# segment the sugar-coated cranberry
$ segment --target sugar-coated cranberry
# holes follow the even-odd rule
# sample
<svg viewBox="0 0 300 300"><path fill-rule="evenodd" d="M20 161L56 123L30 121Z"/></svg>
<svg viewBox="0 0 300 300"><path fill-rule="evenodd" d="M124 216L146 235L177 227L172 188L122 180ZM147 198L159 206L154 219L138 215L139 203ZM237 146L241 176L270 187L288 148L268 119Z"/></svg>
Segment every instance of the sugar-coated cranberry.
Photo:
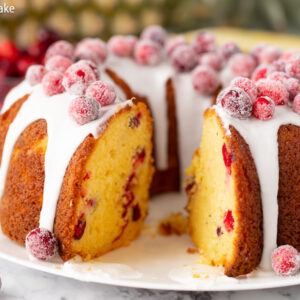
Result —
<svg viewBox="0 0 300 300"><path fill-rule="evenodd" d="M251 116L253 103L250 97L243 89L236 87L229 87L225 89L218 95L217 99L217 103L220 104L223 108L230 116L241 119L245 119Z"/></svg>
<svg viewBox="0 0 300 300"><path fill-rule="evenodd" d="M271 73L275 71L275 67L269 64L262 64L258 66L257 66L254 71L251 77L256 83L258 80L267 78L267 76Z"/></svg>
<svg viewBox="0 0 300 300"><path fill-rule="evenodd" d="M94 71L96 78L96 80L99 80L100 78L100 71L96 64L93 61L85 59L80 60L81 63L85 63L90 66L93 71Z"/></svg>
<svg viewBox="0 0 300 300"><path fill-rule="evenodd" d="M292 50L289 50L283 53L280 58L285 61L289 60L290 59L294 56L296 56L300 55L300 51L298 50L290 49Z"/></svg>
<svg viewBox="0 0 300 300"><path fill-rule="evenodd" d="M73 60L74 54L74 49L73 45L69 42L62 40L61 40L52 44L48 49L46 53L46 61L51 57L53 56L60 55L68 58L72 60Z"/></svg>
<svg viewBox="0 0 300 300"><path fill-rule="evenodd" d="M158 25L151 25L153 26L149 26L144 29L141 34L141 39L144 40L151 40L157 43L162 46L164 45L167 38L167 34L166 30L162 27Z"/></svg>
<svg viewBox="0 0 300 300"><path fill-rule="evenodd" d="M59 72L64 73L68 67L72 65L72 60L71 60L68 58L60 55L56 55L51 57L47 60L47 61L45 65L46 69L51 71L54 70Z"/></svg>
<svg viewBox="0 0 300 300"><path fill-rule="evenodd" d="M298 251L293 247L289 245L284 245L275 249L272 254L272 267L274 271L277 275L288 276L294 275L299 270L300 266L300 260Z"/></svg>
<svg viewBox="0 0 300 300"><path fill-rule="evenodd" d="M284 84L289 94L289 100L293 101L293 100L298 93L300 93L300 80L299 80L295 78L290 78L286 80Z"/></svg>
<svg viewBox="0 0 300 300"><path fill-rule="evenodd" d="M0 58L2 59L6 59L10 61L16 61L20 55L20 51L19 50L16 46L12 40L6 39L0 43Z"/></svg>
<svg viewBox="0 0 300 300"><path fill-rule="evenodd" d="M294 55L296 56L292 56L286 63L285 70L288 75L295 78L300 79L300 55Z"/></svg>
<svg viewBox="0 0 300 300"><path fill-rule="evenodd" d="M116 35L111 38L108 42L108 47L109 49L114 55L122 57L129 57L133 55L134 48L137 41L137 38L133 36L126 36Z"/></svg>
<svg viewBox="0 0 300 300"><path fill-rule="evenodd" d="M28 55L26 55L19 57L19 58L16 62L16 71L18 75L19 76L23 77L26 73L28 68L35 63L36 63L33 58Z"/></svg>
<svg viewBox="0 0 300 300"><path fill-rule="evenodd" d="M223 159L224 163L229 175L231 175L231 169L232 159L230 153L229 155L225 142L222 147L222 151Z"/></svg>
<svg viewBox="0 0 300 300"><path fill-rule="evenodd" d="M95 38L86 38L84 39L78 43L75 49L75 56L77 60L80 59L85 59L93 61L96 65L101 64L106 60L107 56L108 53L106 44L101 39Z"/></svg>
<svg viewBox="0 0 300 300"><path fill-rule="evenodd" d="M205 53L201 55L200 55L198 63L201 65L205 65L209 66L217 71L221 69L222 65L222 59L220 55L218 53L214 52L207 52L209 53Z"/></svg>
<svg viewBox="0 0 300 300"><path fill-rule="evenodd" d="M274 60L276 61L272 62L272 65L274 69L274 71L283 72L285 72L285 67L286 61L282 59L277 59L279 60Z"/></svg>
<svg viewBox="0 0 300 300"><path fill-rule="evenodd" d="M85 95L88 97L96 99L102 107L103 106L113 104L116 98L116 93L112 85L108 83L105 83L101 81L94 81L87 89Z"/></svg>
<svg viewBox="0 0 300 300"><path fill-rule="evenodd" d="M300 94L297 94L294 98L293 102L293 106L292 107L294 112L298 114L300 114Z"/></svg>
<svg viewBox="0 0 300 300"><path fill-rule="evenodd" d="M196 55L194 51L190 46L186 45L183 45L176 48L171 56L171 60L174 67L178 72L187 72L192 70L197 64L197 60Z"/></svg>
<svg viewBox="0 0 300 300"><path fill-rule="evenodd" d="M262 79L257 82L258 92L258 96L266 96L270 98L274 101L276 105L283 105L287 103L289 98L289 94L287 90L284 85L279 82L272 80L266 79Z"/></svg>
<svg viewBox="0 0 300 300"><path fill-rule="evenodd" d="M96 76L93 70L90 66L86 61L78 61L78 62L71 65L66 71L63 77L63 85L66 90L67 91L71 94L80 95L84 94L85 91L88 86L96 80Z"/></svg>
<svg viewBox="0 0 300 300"><path fill-rule="evenodd" d="M46 73L46 70L44 66L42 65L33 65L29 67L26 73L26 77L25 78L31 86L41 83L43 78Z"/></svg>
<svg viewBox="0 0 300 300"><path fill-rule="evenodd" d="M219 47L218 52L221 56L223 59L223 60L227 61L231 56L237 53L241 52L241 51L237 44L233 42L228 42L223 44Z"/></svg>
<svg viewBox="0 0 300 300"><path fill-rule="evenodd" d="M209 66L204 65L202 66L198 66L194 71L192 77L192 83L195 90L200 93L205 94L210 94L214 92L215 92L219 85L219 80L217 72Z"/></svg>
<svg viewBox="0 0 300 300"><path fill-rule="evenodd" d="M284 85L285 85L285 81L290 78L285 72L281 72L275 71L277 72L273 72L267 76L267 79L274 80L279 82L283 84Z"/></svg>
<svg viewBox="0 0 300 300"><path fill-rule="evenodd" d="M257 98L253 105L253 115L258 119L263 121L271 119L273 117L275 109L275 105L274 101L270 98L266 96L262 96Z"/></svg>
<svg viewBox="0 0 300 300"><path fill-rule="evenodd" d="M85 96L81 96L72 100L69 107L69 114L74 121L79 125L83 125L94 120L98 118L99 114L100 106L97 100L93 98L90 98Z"/></svg>
<svg viewBox="0 0 300 300"><path fill-rule="evenodd" d="M56 254L58 246L57 245L57 241L53 233L46 229L42 228L36 228L28 233L25 240L26 248L29 254L35 258L41 260L45 261L50 259Z"/></svg>
<svg viewBox="0 0 300 300"><path fill-rule="evenodd" d="M210 32L203 31L196 34L192 43L193 51L194 49L195 53L200 54L206 52L210 52L216 50L216 43L214 35Z"/></svg>
<svg viewBox="0 0 300 300"><path fill-rule="evenodd" d="M249 79L245 77L237 77L231 81L231 86L240 88L244 90L250 97L253 102L256 99L257 95L257 89L256 85L254 81Z"/></svg>
<svg viewBox="0 0 300 300"><path fill-rule="evenodd" d="M253 47L252 48L250 51L250 55L258 62L259 62L259 58L260 54L263 50L264 48L268 47L268 44L263 42L258 44Z"/></svg>
<svg viewBox="0 0 300 300"><path fill-rule="evenodd" d="M176 36L171 38L167 40L165 48L166 50L167 55L171 55L177 47L181 46L182 45L187 45L185 37L182 35L178 35Z"/></svg>
<svg viewBox="0 0 300 300"><path fill-rule="evenodd" d="M55 71L51 71L44 75L44 76L42 80L42 84L43 88L44 91L47 96L51 96L62 93L64 92L64 88L62 84L63 79L63 75L59 72Z"/></svg>
<svg viewBox="0 0 300 300"><path fill-rule="evenodd" d="M256 63L252 56L242 53L238 53L233 55L230 59L228 63L228 65L232 71L236 76L250 77L256 66Z"/></svg>
<svg viewBox="0 0 300 300"><path fill-rule="evenodd" d="M228 233L232 231L234 228L234 220L233 215L231 210L227 210L224 214L223 217L223 221L225 229Z"/></svg>
<svg viewBox="0 0 300 300"><path fill-rule="evenodd" d="M137 62L138 63L142 65L155 65L159 63L161 61L162 57L162 53L160 45L150 40L141 40L137 42L137 43L134 50L134 57Z"/></svg>
<svg viewBox="0 0 300 300"><path fill-rule="evenodd" d="M279 47L269 45L271 46L267 46L262 49L259 54L259 62L262 63L271 63L277 60L281 56L282 52L282 51Z"/></svg>

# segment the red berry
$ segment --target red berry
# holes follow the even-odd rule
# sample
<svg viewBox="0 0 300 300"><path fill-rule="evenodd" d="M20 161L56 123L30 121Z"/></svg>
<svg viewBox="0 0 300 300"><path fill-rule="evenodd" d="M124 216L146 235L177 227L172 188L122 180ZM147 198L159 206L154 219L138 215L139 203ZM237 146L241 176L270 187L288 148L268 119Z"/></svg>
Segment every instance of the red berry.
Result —
<svg viewBox="0 0 300 300"><path fill-rule="evenodd" d="M71 94L80 95L84 94L86 88L96 80L96 76L93 70L87 62L81 60L76 63L72 64L66 71L63 77L63 85L66 90L67 91Z"/></svg>
<svg viewBox="0 0 300 300"><path fill-rule="evenodd" d="M284 245L275 249L272 254L272 267L275 273L278 275L288 276L296 274L300 267L300 261L298 251L293 247L289 245Z"/></svg>
<svg viewBox="0 0 300 300"><path fill-rule="evenodd" d="M141 34L141 39L144 40L151 40L157 43L162 46L164 45L167 37L167 33L165 29L158 25L153 25L145 28Z"/></svg>
<svg viewBox="0 0 300 300"><path fill-rule="evenodd" d="M220 55L214 52L208 52L210 53L205 53L201 55L200 55L198 63L201 65L205 65L209 66L217 71L221 69L222 65L222 59Z"/></svg>
<svg viewBox="0 0 300 300"><path fill-rule="evenodd" d="M285 61L289 60L290 59L294 56L298 56L300 53L300 51L299 50L295 50L291 49L293 50L289 50L283 53L280 58Z"/></svg>
<svg viewBox="0 0 300 300"><path fill-rule="evenodd" d="M260 43L256 45L250 50L250 55L257 61L255 62L259 62L259 58L260 54L264 49L264 48L268 47L268 44L267 44L263 42L261 43Z"/></svg>
<svg viewBox="0 0 300 300"><path fill-rule="evenodd" d="M259 62L262 63L271 63L275 61L281 57L282 51L279 47L275 46L265 46L260 52L258 56L259 58Z"/></svg>
<svg viewBox="0 0 300 300"><path fill-rule="evenodd" d="M137 41L137 38L133 36L126 36L116 35L118 36L114 36L109 40L108 45L109 49L114 55L122 57L129 57L133 55L134 48Z"/></svg>
<svg viewBox="0 0 300 300"><path fill-rule="evenodd" d="M228 63L228 65L233 73L237 76L250 77L256 66L256 63L254 59L249 55L242 53L238 53L233 55L230 59Z"/></svg>
<svg viewBox="0 0 300 300"><path fill-rule="evenodd" d="M174 37L167 40L165 48L168 55L172 55L172 54L176 48L182 45L187 45L185 37L182 35L178 35Z"/></svg>
<svg viewBox="0 0 300 300"><path fill-rule="evenodd" d="M53 56L48 59L45 66L47 70L53 71L51 70L54 70L63 73L65 73L66 69L70 66L72 65L72 60L69 59L69 58L59 55L55 55L57 56Z"/></svg>
<svg viewBox="0 0 300 300"><path fill-rule="evenodd" d="M14 61L16 61L20 55L20 52L12 40L6 39L0 43L0 58L2 59L6 59L13 62Z"/></svg>
<svg viewBox="0 0 300 300"><path fill-rule="evenodd" d="M78 221L76 225L75 226L74 232L74 236L73 236L75 240L80 240L82 236L84 233L86 226L86 222L81 216Z"/></svg>
<svg viewBox="0 0 300 300"><path fill-rule="evenodd" d="M51 71L44 75L44 76L42 80L42 84L44 91L47 96L51 96L62 93L64 92L64 88L62 84L63 79L63 75L59 72L55 71Z"/></svg>
<svg viewBox="0 0 300 300"><path fill-rule="evenodd" d="M13 61L10 61L6 59L1 59L0 57L0 79L4 77L6 77L14 75L15 71L15 65Z"/></svg>
<svg viewBox="0 0 300 300"><path fill-rule="evenodd" d="M275 71L277 72L273 72L267 76L267 79L272 80L278 81L279 82L284 85L285 85L286 80L290 78L286 73L282 72L281 72Z"/></svg>
<svg viewBox="0 0 300 300"><path fill-rule="evenodd" d="M285 70L288 75L295 78L300 79L300 55L294 55L296 56L292 56L286 63Z"/></svg>
<svg viewBox="0 0 300 300"><path fill-rule="evenodd" d="M156 43L150 40L141 40L137 42L137 43L134 50L134 55L135 59L139 64L144 65L155 65L159 63L161 61L162 57L161 47Z"/></svg>
<svg viewBox="0 0 300 300"><path fill-rule="evenodd" d="M204 66L198 66L194 71L192 77L192 83L195 90L200 93L205 94L211 94L216 91L219 85L219 80L217 72L215 70L208 66L202 65Z"/></svg>
<svg viewBox="0 0 300 300"><path fill-rule="evenodd" d="M101 81L95 81L88 87L85 94L87 98L88 97L93 98L97 100L101 106L105 106L108 105L113 104L116 98L116 94L114 89L112 85L108 83L104 83Z"/></svg>
<svg viewBox="0 0 300 300"><path fill-rule="evenodd" d="M272 65L274 69L274 71L285 72L285 67L286 61L282 59L279 59L277 60L273 62L272 61Z"/></svg>
<svg viewBox="0 0 300 300"><path fill-rule="evenodd" d="M46 61L51 57L53 56L60 55L68 58L72 60L73 60L74 54L74 48L72 44L66 41L62 40L61 40L52 44L48 49L46 53Z"/></svg>
<svg viewBox="0 0 300 300"><path fill-rule="evenodd" d="M245 119L251 116L252 110L252 101L250 97L243 89L235 87L228 87L219 94L217 98L217 103L221 105L228 114L233 117L241 119Z"/></svg>
<svg viewBox="0 0 300 300"><path fill-rule="evenodd" d="M46 73L46 70L44 66L42 65L33 65L29 67L26 74L26 79L31 86L41 83L43 78Z"/></svg>
<svg viewBox="0 0 300 300"><path fill-rule="evenodd" d="M233 219L232 211L231 210L227 210L224 214L223 217L223 221L225 229L228 233L232 231L234 228L234 217Z"/></svg>
<svg viewBox="0 0 300 300"><path fill-rule="evenodd" d="M19 58L16 63L16 70L19 76L23 77L26 73L28 68L35 62L32 57L28 56L23 56Z"/></svg>
<svg viewBox="0 0 300 300"><path fill-rule="evenodd" d="M253 114L256 118L264 121L267 120L271 119L273 117L275 109L275 104L273 100L268 97L264 96L260 97L259 96L255 102L254 101L253 108Z"/></svg>
<svg viewBox="0 0 300 300"><path fill-rule="evenodd" d="M194 51L190 46L186 45L182 45L182 46L177 47L174 51L171 56L171 60L174 67L178 72L187 72L192 70L197 64L197 60L196 55Z"/></svg>
<svg viewBox="0 0 300 300"><path fill-rule="evenodd" d="M274 101L276 105L283 105L287 103L289 98L289 94L287 90L284 85L279 82L272 80L266 79L262 79L257 82L258 92L258 96L266 96L270 98Z"/></svg>
<svg viewBox="0 0 300 300"><path fill-rule="evenodd" d="M79 125L83 125L94 120L98 118L99 114L100 106L96 99L92 98L89 98L85 96L81 96L72 100L69 107L69 114L74 121Z"/></svg>
<svg viewBox="0 0 300 300"><path fill-rule="evenodd" d="M227 169L229 175L231 175L231 167L232 161L230 153L229 155L225 142L222 147L222 151L223 159L225 166Z"/></svg>
<svg viewBox="0 0 300 300"><path fill-rule="evenodd" d="M96 78L96 80L99 80L100 78L100 71L96 64L93 61L89 60L84 59L80 60L80 62L88 64L93 71L94 71Z"/></svg>
<svg viewBox="0 0 300 300"><path fill-rule="evenodd" d="M75 57L78 59L85 59L93 61L96 65L104 63L107 57L107 47L105 43L101 39L95 38L86 38L79 42L75 50Z"/></svg>
<svg viewBox="0 0 300 300"><path fill-rule="evenodd" d="M293 100L295 97L300 91L300 80L299 80L295 78L290 78L286 80L284 84L289 94L289 100L293 101Z"/></svg>
<svg viewBox="0 0 300 300"><path fill-rule="evenodd" d="M241 51L237 44L233 42L228 42L223 44L219 47L218 52L225 61L226 61L233 55L237 53L241 52Z"/></svg>
<svg viewBox="0 0 300 300"><path fill-rule="evenodd" d="M251 78L256 82L261 79L265 79L271 73L275 71L275 70L274 66L267 64L262 64L258 66L257 66L252 75Z"/></svg>
<svg viewBox="0 0 300 300"><path fill-rule="evenodd" d="M203 31L196 34L194 39L192 43L192 47L195 52L195 53L200 54L206 52L216 51L216 44L214 35L212 33Z"/></svg>
<svg viewBox="0 0 300 300"><path fill-rule="evenodd" d="M237 77L231 81L231 86L240 88L242 89L248 94L252 101L253 101L256 99L257 95L257 88L254 82L254 81L244 77Z"/></svg>
<svg viewBox="0 0 300 300"><path fill-rule="evenodd" d="M294 98L293 102L293 106L292 107L294 112L298 114L300 114L300 94L297 94Z"/></svg>
<svg viewBox="0 0 300 300"><path fill-rule="evenodd" d="M27 233L25 244L26 242L26 248L30 255L37 259L45 261L50 259L56 254L58 246L57 245L57 241L53 233L46 229L42 228L37 228Z"/></svg>

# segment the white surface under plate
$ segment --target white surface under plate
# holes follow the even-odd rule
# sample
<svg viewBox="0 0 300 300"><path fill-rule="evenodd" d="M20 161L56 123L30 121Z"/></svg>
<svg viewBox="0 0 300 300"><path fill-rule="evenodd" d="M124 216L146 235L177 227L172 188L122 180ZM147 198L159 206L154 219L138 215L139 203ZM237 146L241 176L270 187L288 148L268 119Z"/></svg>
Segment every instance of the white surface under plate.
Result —
<svg viewBox="0 0 300 300"><path fill-rule="evenodd" d="M169 194L163 196L155 197L151 202L149 215L146 221L145 227L140 238L132 242L130 246L115 250L101 257L100 262L84 263L72 261L64 264L58 257L51 262L30 261L24 248L12 242L0 232L0 257L21 265L38 270L83 281L93 282L130 287L156 289L169 290L212 291L257 289L287 286L300 284L300 275L284 278L276 276L273 272L267 273L257 271L245 278L235 279L223 276L220 269L197 264L198 254L187 254L187 248L195 248L187 235L163 237L157 234L157 225L160 220L166 217L172 212L182 211L186 201L184 197L178 194Z"/></svg>

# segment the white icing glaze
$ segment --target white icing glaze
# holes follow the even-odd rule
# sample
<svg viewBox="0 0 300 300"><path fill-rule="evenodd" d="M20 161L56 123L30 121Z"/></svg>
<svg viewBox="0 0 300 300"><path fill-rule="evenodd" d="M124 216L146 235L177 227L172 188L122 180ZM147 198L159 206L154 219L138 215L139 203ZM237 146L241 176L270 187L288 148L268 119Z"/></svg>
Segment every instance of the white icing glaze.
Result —
<svg viewBox="0 0 300 300"><path fill-rule="evenodd" d="M300 127L300 117L287 106L276 106L275 113L272 119L267 121L261 121L254 118L250 118L246 120L241 120L228 116L218 104L214 109L220 117L226 130L228 135L230 135L229 125L234 126L243 137L248 144L254 160L256 167L260 183L263 212L263 225L264 247L261 263L261 267L265 270L271 270L271 251L276 248L278 210L277 199L279 175L278 150L277 134L281 125L294 124Z"/></svg>
<svg viewBox="0 0 300 300"><path fill-rule="evenodd" d="M8 130L3 151L2 162L0 172L0 196L2 195L4 188L7 171L15 142L26 127L36 120L45 119L47 123L48 144L45 156L45 177L42 209L40 216L40 227L46 228L52 231L56 210L56 206L64 176L67 167L73 154L87 135L91 134L96 138L107 120L121 108L132 104L131 100L113 105L104 107L101 110L102 115L99 119L86 124L82 126L77 125L68 115L68 107L71 100L77 97L66 93L48 97L44 94L41 84L34 87L28 99L22 106L15 119L11 124ZM21 85L15 89L22 89Z"/></svg>

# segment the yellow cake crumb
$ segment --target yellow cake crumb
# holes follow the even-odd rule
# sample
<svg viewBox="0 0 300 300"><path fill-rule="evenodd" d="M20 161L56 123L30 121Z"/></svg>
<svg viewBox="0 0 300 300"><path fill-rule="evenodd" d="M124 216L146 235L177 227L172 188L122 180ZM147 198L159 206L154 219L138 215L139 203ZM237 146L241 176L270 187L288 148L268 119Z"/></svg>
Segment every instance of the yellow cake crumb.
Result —
<svg viewBox="0 0 300 300"><path fill-rule="evenodd" d="M188 222L187 221L187 217L183 216L182 213L173 213L170 215L165 219L160 222L158 228L158 232L160 235L167 236L175 234L176 235L181 235L187 233Z"/></svg>

